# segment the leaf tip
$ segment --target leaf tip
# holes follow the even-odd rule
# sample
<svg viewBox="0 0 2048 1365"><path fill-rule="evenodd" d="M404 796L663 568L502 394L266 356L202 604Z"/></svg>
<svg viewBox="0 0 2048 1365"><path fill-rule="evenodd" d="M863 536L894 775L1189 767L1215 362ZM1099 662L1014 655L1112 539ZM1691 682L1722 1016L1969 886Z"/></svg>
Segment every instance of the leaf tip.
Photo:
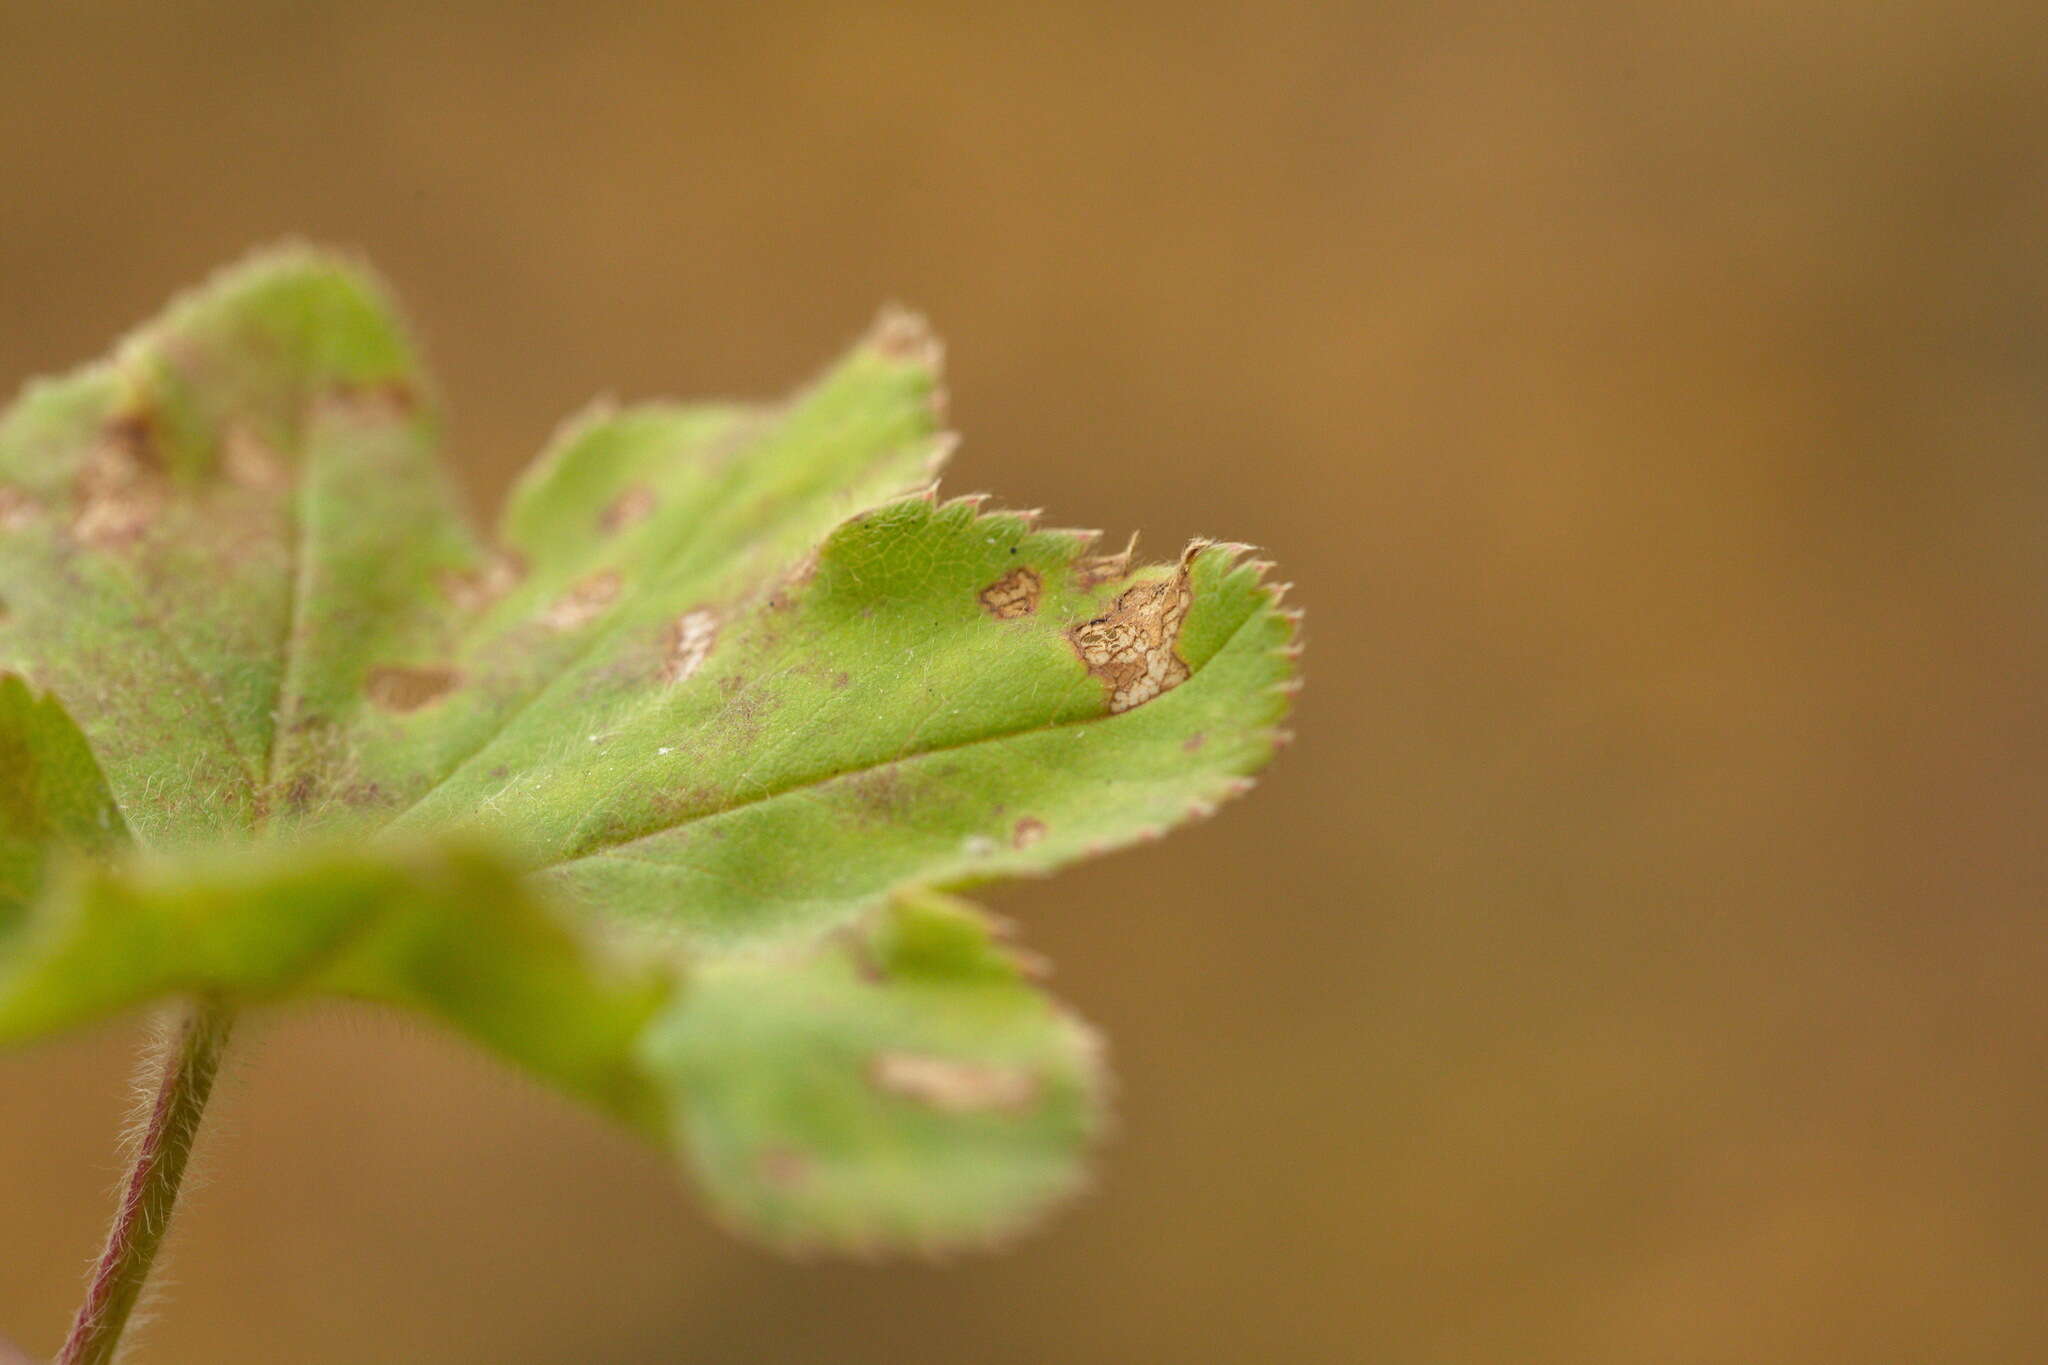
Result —
<svg viewBox="0 0 2048 1365"><path fill-rule="evenodd" d="M883 306L862 343L870 350L888 360L921 368L936 375L942 368L944 357L943 345L923 315L900 304L893 303Z"/></svg>

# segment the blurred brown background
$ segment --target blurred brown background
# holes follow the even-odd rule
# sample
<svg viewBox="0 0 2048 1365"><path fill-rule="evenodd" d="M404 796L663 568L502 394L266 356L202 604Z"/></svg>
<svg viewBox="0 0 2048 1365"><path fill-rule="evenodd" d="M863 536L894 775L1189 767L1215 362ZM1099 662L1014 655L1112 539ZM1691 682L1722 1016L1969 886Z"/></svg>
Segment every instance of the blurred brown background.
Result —
<svg viewBox="0 0 2048 1365"><path fill-rule="evenodd" d="M1094 1195L1009 1255L942 1268L783 1264L717 1234L653 1156L412 1024L341 1010L275 1020L223 1104L146 1362L1676 1362L2017 1362L2048 1358L2048 849L2048 25L2017 4L1220 5L66 5L0 0L0 386L79 361L220 261L287 233L362 248L407 298L447 390L461 467L486 505L564 413L597 393L770 395L809 374L893 297L927 309L950 340L962 450L950 483L1172 548L1200 532L1271 546L1312 615L1299 740L1254 798L1190 834L996 898L1061 965L1061 988L1114 1039L1123 1118ZM51 1349L100 1233L134 1027L0 1059L0 1324Z"/></svg>

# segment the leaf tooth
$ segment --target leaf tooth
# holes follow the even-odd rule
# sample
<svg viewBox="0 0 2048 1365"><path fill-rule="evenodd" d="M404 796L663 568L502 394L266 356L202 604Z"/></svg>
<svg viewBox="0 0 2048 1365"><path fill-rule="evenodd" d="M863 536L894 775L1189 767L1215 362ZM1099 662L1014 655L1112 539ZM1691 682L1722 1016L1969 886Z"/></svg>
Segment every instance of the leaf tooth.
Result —
<svg viewBox="0 0 2048 1365"><path fill-rule="evenodd" d="M927 400L929 415L941 426L947 419L950 396L944 381L944 345L921 314L897 304L889 304L882 309L863 340L861 345L887 360L921 369L931 377L932 384ZM934 474L951 452L951 444L936 449L930 468Z"/></svg>
<svg viewBox="0 0 2048 1365"><path fill-rule="evenodd" d="M889 359L921 367L936 375L943 370L944 346L923 315L900 304L890 303L881 309L862 342L864 346Z"/></svg>
<svg viewBox="0 0 2048 1365"><path fill-rule="evenodd" d="M592 397L580 407L559 420L541 447L542 459L534 463L537 470L543 462L547 452L565 451L585 438L591 430L618 419L624 408L616 394L602 393Z"/></svg>
<svg viewBox="0 0 2048 1365"><path fill-rule="evenodd" d="M1054 964L1047 955L1014 944L1004 944L998 950L1004 960L1026 981L1042 984L1050 980L1054 974Z"/></svg>
<svg viewBox="0 0 2048 1365"><path fill-rule="evenodd" d="M1139 541L1138 533L1133 531L1123 549L1115 553L1084 556L1076 559L1073 566L1077 586L1084 590L1128 575Z"/></svg>

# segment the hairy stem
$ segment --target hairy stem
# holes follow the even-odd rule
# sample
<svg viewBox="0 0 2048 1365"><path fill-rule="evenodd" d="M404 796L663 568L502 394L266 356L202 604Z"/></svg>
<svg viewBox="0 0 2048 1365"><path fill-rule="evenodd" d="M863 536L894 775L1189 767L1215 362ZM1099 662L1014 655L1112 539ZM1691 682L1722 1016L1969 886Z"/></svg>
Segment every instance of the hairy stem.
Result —
<svg viewBox="0 0 2048 1365"><path fill-rule="evenodd" d="M204 1000L192 1004L146 1067L145 1081L153 1090L150 1107L122 1188L120 1201L105 1249L94 1269L86 1295L55 1365L109 1365L164 1240L201 1119L233 1024L233 1011L216 1001Z"/></svg>

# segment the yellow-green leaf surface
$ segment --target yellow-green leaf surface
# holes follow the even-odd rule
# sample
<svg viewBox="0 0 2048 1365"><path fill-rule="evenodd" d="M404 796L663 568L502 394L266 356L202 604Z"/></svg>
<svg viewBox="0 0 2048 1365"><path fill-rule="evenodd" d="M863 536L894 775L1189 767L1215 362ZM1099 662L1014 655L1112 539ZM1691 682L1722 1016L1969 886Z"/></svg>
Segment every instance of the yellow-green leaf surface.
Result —
<svg viewBox="0 0 2048 1365"><path fill-rule="evenodd" d="M738 955L704 962L679 1001L649 1033L644 1050L650 1069L668 1082L682 1139L716 1206L732 1221L781 1246L863 1249L902 1245L931 1249L988 1241L1076 1186L1075 1156L1097 1125L1101 1081L1092 1034L1036 991L972 907L923 895L904 899L860 934L836 937L801 955Z"/></svg>
<svg viewBox="0 0 2048 1365"><path fill-rule="evenodd" d="M0 672L0 889L0 1032L25 1037L183 990L262 1000L312 992L361 996L421 1009L655 1136L686 1140L721 1207L779 1242L938 1244L1010 1225L1071 1178L1094 1088L1078 1032L1015 973L866 977L852 945L926 938L973 920L929 892L1057 866L1161 832L1240 790L1275 747L1292 669L1292 620L1239 546L1199 545L1164 566L1099 553L1090 537L931 492L944 449L936 345L915 318L890 313L844 359L785 403L599 409L568 424L485 535L467 525L438 457L435 406L407 337L361 269L313 251L286 251L227 273L80 375L32 386L0 423ZM1022 1072L1037 1079L980 1110L905 1099L916 1087Z"/></svg>
<svg viewBox="0 0 2048 1365"><path fill-rule="evenodd" d="M543 904L501 858L459 845L402 850L312 845L197 854L173 861L70 862L56 871L46 909L10 943L11 970L0 989L0 1041L18 1040L89 1021L159 996L201 992L254 1003L313 994L373 1000L424 1011L606 1112L659 1134L657 1091L632 1058L640 1036L673 991L660 966L604 955Z"/></svg>

